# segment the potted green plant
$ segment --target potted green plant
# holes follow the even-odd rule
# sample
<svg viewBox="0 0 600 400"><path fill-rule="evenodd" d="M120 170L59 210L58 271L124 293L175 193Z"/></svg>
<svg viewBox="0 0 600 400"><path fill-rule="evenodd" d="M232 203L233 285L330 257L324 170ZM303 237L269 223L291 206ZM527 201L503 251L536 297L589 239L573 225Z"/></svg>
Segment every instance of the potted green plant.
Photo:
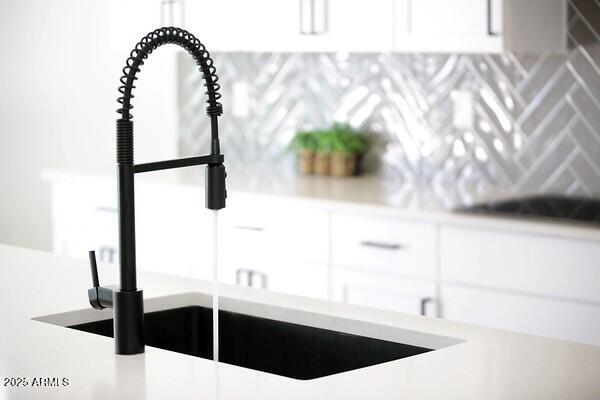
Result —
<svg viewBox="0 0 600 400"><path fill-rule="evenodd" d="M335 124L329 131L328 134L330 137L332 151L331 152L331 175L336 176L350 176L355 174L359 156L364 152L365 146L365 141L363 137L348 125Z"/></svg>
<svg viewBox="0 0 600 400"><path fill-rule="evenodd" d="M315 171L315 154L317 147L317 136L318 132L314 131L303 131L295 134L290 144L290 149L297 152L299 159L300 169L302 173L309 174L313 174Z"/></svg>
<svg viewBox="0 0 600 400"><path fill-rule="evenodd" d="M334 144L332 134L328 131L320 131L316 136L315 168L315 172L320 175L331 175L331 155L334 149Z"/></svg>
<svg viewBox="0 0 600 400"><path fill-rule="evenodd" d="M303 131L296 133L290 144L290 149L296 151L299 157L301 172L308 174L315 173L321 175L350 176L354 174L357 166L358 159L364 150L365 146L364 138L356 131L348 125L344 124L334 124L331 128L324 130Z"/></svg>

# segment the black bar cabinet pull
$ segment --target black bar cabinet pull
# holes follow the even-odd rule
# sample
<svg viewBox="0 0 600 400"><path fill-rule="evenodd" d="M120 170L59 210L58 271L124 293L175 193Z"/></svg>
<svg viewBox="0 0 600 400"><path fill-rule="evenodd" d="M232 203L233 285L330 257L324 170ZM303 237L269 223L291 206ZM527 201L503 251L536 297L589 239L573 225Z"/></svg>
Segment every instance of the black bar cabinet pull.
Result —
<svg viewBox="0 0 600 400"><path fill-rule="evenodd" d="M422 298L420 302L420 315L423 316L427 316L427 304L433 301L433 298L429 297L424 297L426 298Z"/></svg>
<svg viewBox="0 0 600 400"><path fill-rule="evenodd" d="M388 250L399 250L403 248L404 247L400 244L394 243L387 243L374 241L370 241L366 240L367 241L362 241L360 242L361 246L370 247Z"/></svg>
<svg viewBox="0 0 600 400"><path fill-rule="evenodd" d="M494 36L498 35L493 31L492 23L493 25L492 17L493 19L492 1L494 0L487 0L487 32L488 36Z"/></svg>

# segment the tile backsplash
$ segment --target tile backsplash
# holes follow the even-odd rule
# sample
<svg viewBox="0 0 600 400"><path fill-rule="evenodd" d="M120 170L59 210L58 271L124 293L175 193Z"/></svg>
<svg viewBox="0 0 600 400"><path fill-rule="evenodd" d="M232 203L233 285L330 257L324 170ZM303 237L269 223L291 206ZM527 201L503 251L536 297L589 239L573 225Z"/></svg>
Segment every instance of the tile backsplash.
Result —
<svg viewBox="0 0 600 400"><path fill-rule="evenodd" d="M363 170L381 173L389 186L401 188L407 184L423 184L454 202L466 202L488 192L543 192L600 196L600 2L593 0L570 0L569 5L569 53L525 55L509 53L498 55L363 54L213 53L222 86L225 113L220 124L223 148L230 166L260 167L271 166L292 171L295 159L285 148L296 130L330 125L334 120L347 122L369 134L370 146L362 161ZM179 148L182 155L196 155L208 148L209 128L204 109L204 86L196 65L184 56L179 59ZM473 99L474 122L472 129L459 129L453 126L454 97L457 92L471 94Z"/></svg>

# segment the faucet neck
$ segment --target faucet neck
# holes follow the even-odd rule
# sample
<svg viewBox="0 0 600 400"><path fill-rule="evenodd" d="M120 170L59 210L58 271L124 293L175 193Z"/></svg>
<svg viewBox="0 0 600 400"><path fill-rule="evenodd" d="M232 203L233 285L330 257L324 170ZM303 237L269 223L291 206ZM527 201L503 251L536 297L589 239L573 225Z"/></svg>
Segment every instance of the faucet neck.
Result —
<svg viewBox="0 0 600 400"><path fill-rule="evenodd" d="M205 46L192 34L180 28L172 27L163 27L150 32L139 41L131 52L125 63L120 80L121 84L118 89L121 95L117 100L121 107L116 111L121 115L117 122L117 164L133 164L133 115L131 115L134 84L141 67L152 52L159 47L166 44L176 44L183 48L194 58L203 76L207 99L206 111L211 120L211 154L219 154L218 137L218 124L217 117L222 116L223 108L219 101L221 97L220 88L214 62Z"/></svg>
<svg viewBox="0 0 600 400"><path fill-rule="evenodd" d="M116 122L119 236L120 256L120 289L112 291L112 302L107 301L108 295L107 288L98 287L95 282L94 288L88 292L92 306L96 308L112 307L114 314L114 334L117 354L135 354L144 352L144 332L143 293L137 286L136 273L134 174L144 172L198 165L207 165L206 176L206 208L217 210L225 207L225 169L219 143L218 132L218 118L222 113L220 87L213 62L205 46L194 36L181 28L165 27L153 31L141 39L131 52L123 69L119 91L122 95L117 99L121 106L117 111L120 115ZM210 118L211 128L210 154L202 156L134 165L133 144L133 117L131 113L134 83L145 59L158 47L169 43L176 44L184 48L195 60L203 76L206 89L207 103L206 112Z"/></svg>
<svg viewBox="0 0 600 400"><path fill-rule="evenodd" d="M192 34L182 29L174 27L164 27L150 32L137 43L127 59L120 79L121 85L118 89L121 94L117 101L122 105L117 111L121 116L116 122L119 201L120 267L121 291L133 291L137 290L136 277L134 189L134 174L136 170L134 163L134 126L131 114L134 84L141 67L150 54L160 46L171 43L178 45L186 50L194 59L203 75L207 98L206 112L210 118L211 128L211 136L210 155L215 156L220 155L220 148L218 134L218 118L222 113L223 109L219 100L222 96L219 92L220 87L213 60L205 46ZM188 163L183 165L175 160L169 163L170 168L199 164L222 165L222 157L202 160L197 159L195 164ZM163 162L161 167L151 166L137 172L144 172L157 169L164 169L169 162Z"/></svg>

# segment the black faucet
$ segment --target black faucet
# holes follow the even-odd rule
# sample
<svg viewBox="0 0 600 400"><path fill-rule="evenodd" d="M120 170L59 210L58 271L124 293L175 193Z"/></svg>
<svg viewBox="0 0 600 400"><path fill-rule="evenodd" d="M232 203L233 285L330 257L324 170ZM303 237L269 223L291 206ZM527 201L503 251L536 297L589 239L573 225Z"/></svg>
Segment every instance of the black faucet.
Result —
<svg viewBox="0 0 600 400"><path fill-rule="evenodd" d="M159 170L200 165L206 165L205 186L205 200L207 209L218 210L224 208L226 195L224 158L220 151L217 119L222 113L220 88L213 61L205 47L194 35L182 29L174 27L165 27L155 30L144 36L131 52L123 69L119 91L122 95L117 99L121 106L117 111L121 116L116 122L119 236L120 258L120 288L102 287L99 284L95 253L89 252L93 286L87 291L90 303L94 309L113 308L115 348L117 354L136 354L144 352L144 318L142 289L137 288L136 277L135 225L134 206L134 174ZM136 76L147 57L158 47L170 43L181 46L194 58L202 73L208 99L206 111L211 121L211 144L210 155L140 164L133 164L133 123L130 111L133 107L131 103Z"/></svg>

